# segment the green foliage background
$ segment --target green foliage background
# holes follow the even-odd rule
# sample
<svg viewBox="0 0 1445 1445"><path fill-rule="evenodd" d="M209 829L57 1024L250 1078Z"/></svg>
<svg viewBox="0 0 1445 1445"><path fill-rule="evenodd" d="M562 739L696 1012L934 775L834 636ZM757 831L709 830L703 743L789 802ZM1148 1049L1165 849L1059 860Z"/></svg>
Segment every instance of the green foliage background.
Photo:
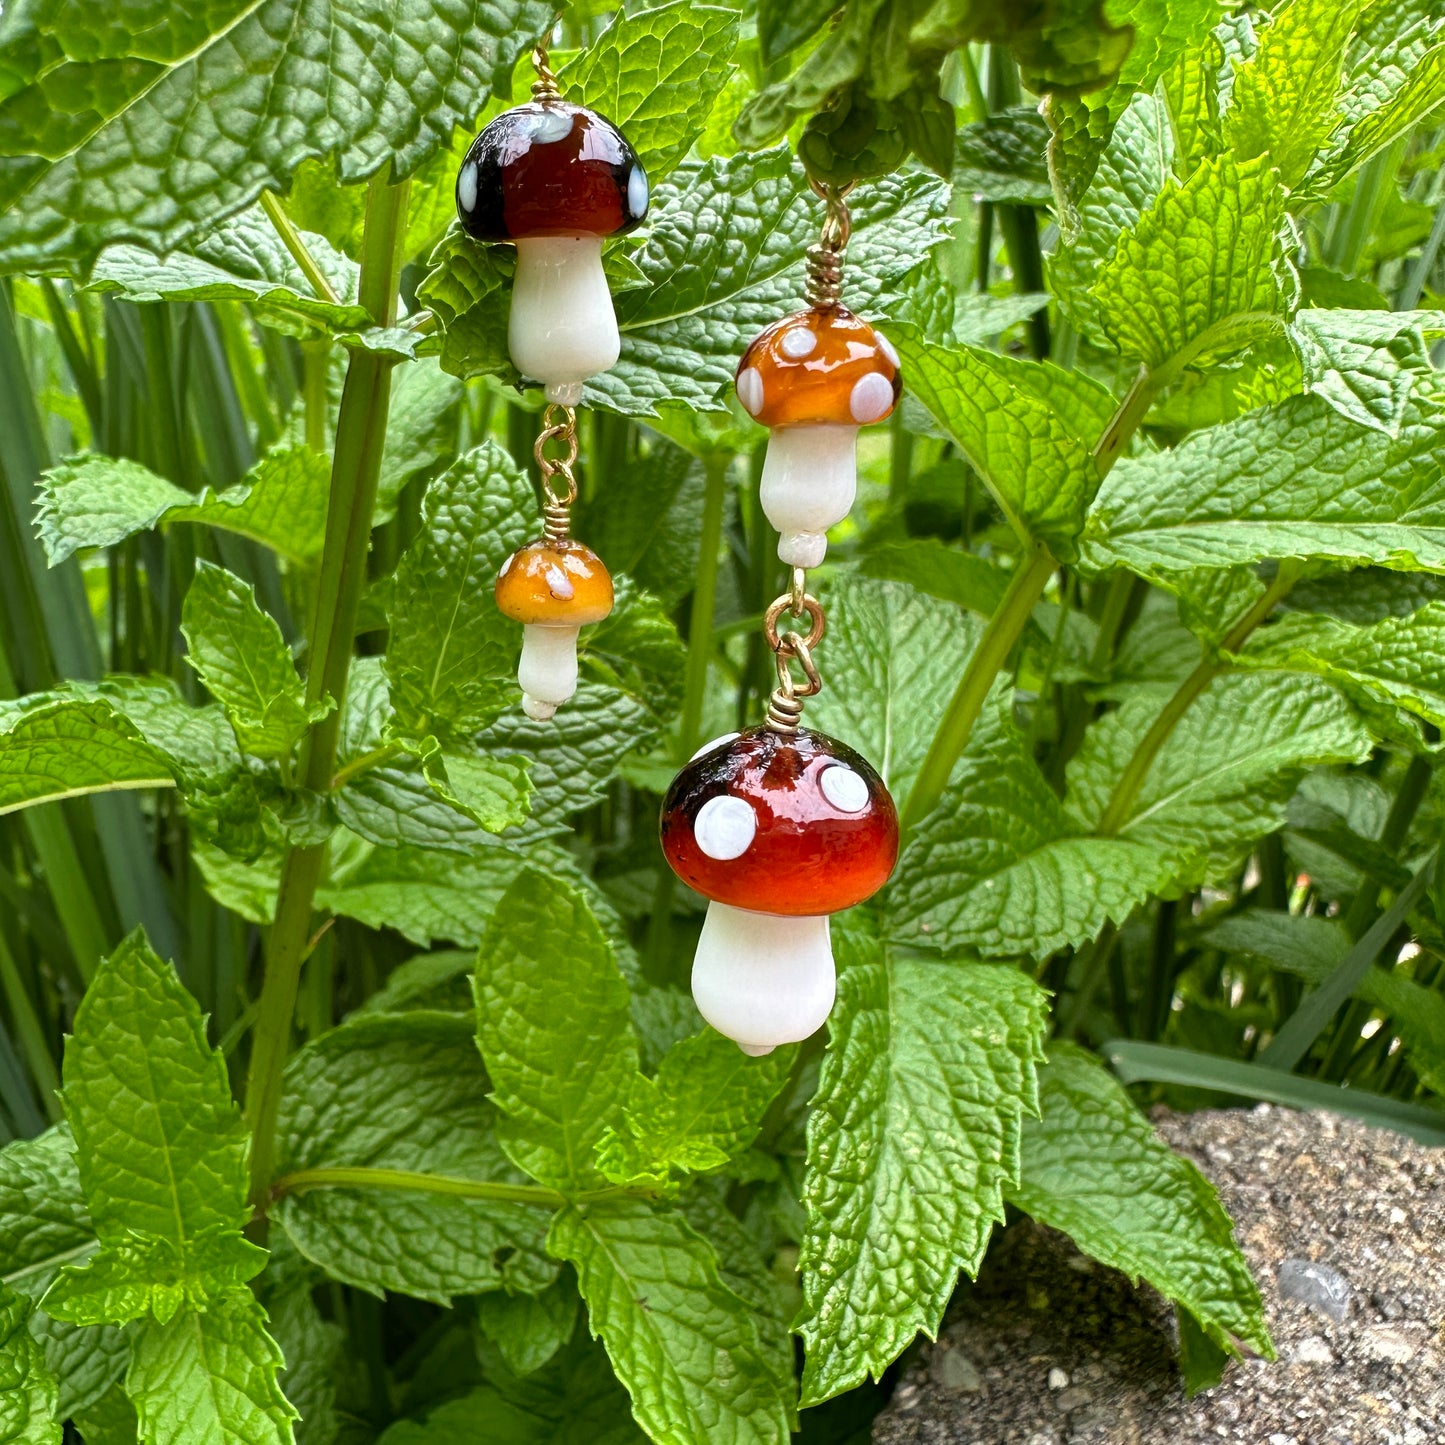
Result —
<svg viewBox="0 0 1445 1445"><path fill-rule="evenodd" d="M981 0L568 8L554 48L563 89L626 128L654 182L650 223L607 252L623 340L620 365L588 387L576 525L618 576L618 610L584 637L582 689L551 725L519 715L515 635L484 581L536 527L538 402L505 355L509 252L472 245L452 228L455 166L476 128L523 90L550 4L292 0L187 8L23 0L0 16L0 1002L0 1439L18 1445L710 1441L863 1441L901 1353L929 1333L1011 1209L1031 1215L1175 1302L1186 1385L1208 1386L1236 1353L1271 1354L1259 1299L1211 1186L1156 1138L1137 1106L1266 1100L1331 1109L1445 1142L1438 749L1445 696L1445 390L1441 383L1445 24L1425 0L1247 6L1072 1L1030 12ZM812 720L874 759L902 807L906 848L891 886L835 925L840 997L826 1034L755 1061L701 1025L685 987L701 909L660 862L656 808L673 770L706 739L757 719L772 683L757 624L784 581L757 498L764 439L730 397L735 360L754 333L800 303L803 257L820 224L809 175L857 186L845 294L901 351L908 396L887 428L863 435L860 496L816 582L830 614Z"/></svg>

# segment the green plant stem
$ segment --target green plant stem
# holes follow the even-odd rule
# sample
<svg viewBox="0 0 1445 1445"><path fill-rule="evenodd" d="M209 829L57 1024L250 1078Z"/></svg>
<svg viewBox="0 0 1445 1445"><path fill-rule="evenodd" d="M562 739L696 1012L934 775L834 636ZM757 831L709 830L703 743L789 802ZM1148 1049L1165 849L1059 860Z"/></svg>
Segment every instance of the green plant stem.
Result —
<svg viewBox="0 0 1445 1445"><path fill-rule="evenodd" d="M614 1198L653 1198L656 1191L621 1186L569 1195L544 1186L503 1183L396 1169L364 1167L324 1167L293 1172L277 1179L269 1191L269 1201L319 1188L377 1188L419 1192L471 1199L526 1204L555 1209L570 1204L583 1204Z"/></svg>
<svg viewBox="0 0 1445 1445"><path fill-rule="evenodd" d="M305 341L302 346L303 370L302 392L305 442L314 452L325 453L327 449L329 343L323 339Z"/></svg>
<svg viewBox="0 0 1445 1445"><path fill-rule="evenodd" d="M989 621L949 703L902 812L901 829L906 837L936 806L957 761L963 751L991 686L1022 632L1057 563L1047 547L1037 542L1017 569L1002 600Z"/></svg>
<svg viewBox="0 0 1445 1445"><path fill-rule="evenodd" d="M337 706L312 729L303 747L301 773L304 786L324 794L331 785L358 610L365 579L370 527L386 433L392 360L358 348L351 353L337 426L325 536L309 652L308 701L332 698ZM250 1165L252 1200L263 1203L269 1192L283 1069L290 1045L300 971L311 942L313 901L324 863L325 845L291 848L283 862L275 917L268 940L266 970L256 1021L246 1095L246 1115L252 1138ZM385 172L370 183L362 248L359 300L380 326L394 321L409 184L391 185Z"/></svg>
<svg viewBox="0 0 1445 1445"><path fill-rule="evenodd" d="M680 762L690 757L702 742L700 734L713 644L714 619L729 457L710 454L706 460L704 506L696 576L690 615L684 698L677 744L677 757Z"/></svg>
<svg viewBox="0 0 1445 1445"><path fill-rule="evenodd" d="M403 751L399 744L387 743L355 758L334 772L331 782L331 789L338 789L355 777L382 765L394 758Z"/></svg>
<svg viewBox="0 0 1445 1445"><path fill-rule="evenodd" d="M1121 774L1096 828L1097 836L1112 836L1122 827L1157 755L1189 708L1217 676L1229 669L1228 662L1206 657L1183 682L1147 731ZM1299 570L1291 564L1282 564L1274 582L1222 640L1221 649L1225 653L1237 651L1294 584Z"/></svg>
<svg viewBox="0 0 1445 1445"><path fill-rule="evenodd" d="M319 299L332 304L339 304L339 298L327 279L274 192L262 191L260 198L261 204L283 244L303 273Z"/></svg>
<svg viewBox="0 0 1445 1445"><path fill-rule="evenodd" d="M60 1080L56 1069L49 1042L14 958L4 938L0 934L0 986L10 1011L21 1046L35 1082L42 1106L51 1124L60 1122L63 1117L59 1101Z"/></svg>

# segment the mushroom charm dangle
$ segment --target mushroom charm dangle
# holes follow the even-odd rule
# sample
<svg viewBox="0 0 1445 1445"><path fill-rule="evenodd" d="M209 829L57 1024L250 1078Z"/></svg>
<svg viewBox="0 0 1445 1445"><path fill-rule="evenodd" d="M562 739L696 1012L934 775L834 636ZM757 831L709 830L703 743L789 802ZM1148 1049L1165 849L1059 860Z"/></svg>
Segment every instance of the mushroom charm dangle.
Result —
<svg viewBox="0 0 1445 1445"><path fill-rule="evenodd" d="M533 54L538 74L531 103L504 112L475 138L460 167L455 191L461 228L477 240L514 244L518 255L508 332L509 352L520 373L543 383L548 401L574 407L581 399L584 381L614 366L621 350L618 326L601 256L604 238L635 229L646 217L649 195L646 173L618 128L595 112L562 101L543 46Z"/></svg>
<svg viewBox="0 0 1445 1445"><path fill-rule="evenodd" d="M810 652L823 634L823 610L803 589L799 571L793 593L776 600L765 618L765 632L777 656L779 680L763 726L715 740L698 753L676 776L662 805L661 836L664 857L680 879L710 900L692 968L692 996L706 1021L756 1056L811 1035L826 1021L837 993L829 916L869 898L887 882L897 858L900 832L894 802L878 773L855 751L830 737L799 726L803 698L822 686ZM811 634L777 633L777 623L784 609L812 617ZM807 679L800 689L791 678L791 661L799 661Z"/></svg>
<svg viewBox="0 0 1445 1445"><path fill-rule="evenodd" d="M842 258L850 230L842 192L815 184L814 189L827 200L828 214L820 241L809 249L808 307L769 326L747 348L736 372L736 392L745 411L771 430L759 495L763 510L780 535L778 556L791 566L817 567L826 556L826 531L849 515L856 491L856 440L859 427L884 420L892 413L901 391L898 356L886 339L839 303Z"/></svg>
<svg viewBox="0 0 1445 1445"><path fill-rule="evenodd" d="M602 261L602 240L640 225L648 210L647 174L619 130L598 114L563 101L548 61L545 38L532 54L537 76L530 103L503 113L475 138L457 175L456 202L461 228L480 241L513 243L518 253L508 333L509 352L520 373L541 382L548 402L534 450L544 494L544 536L513 553L501 567L495 586L496 603L503 614L524 625L518 676L524 712L535 721L546 721L577 691L580 626L606 618L613 606L612 580L600 556L570 536L570 509L578 494L573 468L578 456L576 414L586 380L613 367L620 354L620 336ZM548 454L554 441L563 447L560 456Z"/></svg>

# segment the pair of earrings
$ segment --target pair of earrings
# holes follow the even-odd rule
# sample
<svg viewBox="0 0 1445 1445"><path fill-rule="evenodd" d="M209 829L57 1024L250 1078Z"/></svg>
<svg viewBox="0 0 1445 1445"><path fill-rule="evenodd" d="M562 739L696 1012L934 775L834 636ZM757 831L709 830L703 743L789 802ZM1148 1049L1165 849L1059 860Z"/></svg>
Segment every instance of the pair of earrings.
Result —
<svg viewBox="0 0 1445 1445"><path fill-rule="evenodd" d="M840 304L842 265L850 231L845 191L813 184L827 208L820 240L808 251L806 307L768 327L746 350L735 377L739 402L771 432L761 483L761 505L780 536L778 556L792 568L792 587L769 607L763 626L779 675L762 725L710 742L678 773L662 805L663 854L680 879L710 900L692 971L693 996L704 1019L753 1055L808 1037L826 1021L836 994L829 916L870 898L891 876L900 843L895 805L876 770L850 747L801 725L803 701L823 686L813 655L825 631L824 609L807 590L806 573L825 559L827 530L849 515L856 489L856 437L860 427L887 418L900 396L899 361L889 342ZM612 610L612 582L600 557L569 535L570 505L575 500L576 414L585 380L615 365L621 344L601 258L603 238L635 228L646 217L649 185L633 150L610 121L562 99L540 46L531 102L498 116L473 142L458 173L457 204L462 228L479 240L515 244L517 261L508 337L517 370L543 383L549 406L535 450L546 495L543 536L516 551L502 567L495 587L498 607L525 627L519 679L528 716L547 719L577 688L577 631ZM784 614L809 623L807 633L778 630Z"/></svg>

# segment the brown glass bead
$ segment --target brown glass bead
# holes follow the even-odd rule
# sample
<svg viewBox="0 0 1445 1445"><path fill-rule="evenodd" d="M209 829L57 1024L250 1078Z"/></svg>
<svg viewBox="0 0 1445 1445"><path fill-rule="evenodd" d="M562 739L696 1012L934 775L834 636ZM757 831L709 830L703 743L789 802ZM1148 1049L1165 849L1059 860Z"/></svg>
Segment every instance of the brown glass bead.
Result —
<svg viewBox="0 0 1445 1445"><path fill-rule="evenodd" d="M661 840L667 862L685 883L711 900L756 912L798 916L829 915L867 899L887 882L898 856L899 836L895 806L880 776L856 751L827 736L801 728L793 737L759 726L704 752L682 769L673 782L662 807ZM716 834L709 838L705 807L723 797L751 807L753 834L742 851L717 847ZM715 857L703 845L707 843L733 857ZM844 770L826 781L828 769Z"/></svg>
<svg viewBox="0 0 1445 1445"><path fill-rule="evenodd" d="M614 598L612 578L598 554L574 539L557 543L543 538L523 546L503 563L494 587L498 608L508 617L525 624L580 625L601 620L611 612Z"/></svg>
<svg viewBox="0 0 1445 1445"><path fill-rule="evenodd" d="M626 232L641 223L647 213L648 185L644 169L617 127L590 110L558 101L522 105L497 117L475 138L458 172L457 210L463 229L477 239L498 243L534 237L582 234L605 236Z"/></svg>
<svg viewBox="0 0 1445 1445"><path fill-rule="evenodd" d="M898 357L886 339L840 305L800 311L771 325L751 343L738 366L736 382L738 397L747 411L760 423L771 428L815 424L864 425L889 416L901 392Z"/></svg>

